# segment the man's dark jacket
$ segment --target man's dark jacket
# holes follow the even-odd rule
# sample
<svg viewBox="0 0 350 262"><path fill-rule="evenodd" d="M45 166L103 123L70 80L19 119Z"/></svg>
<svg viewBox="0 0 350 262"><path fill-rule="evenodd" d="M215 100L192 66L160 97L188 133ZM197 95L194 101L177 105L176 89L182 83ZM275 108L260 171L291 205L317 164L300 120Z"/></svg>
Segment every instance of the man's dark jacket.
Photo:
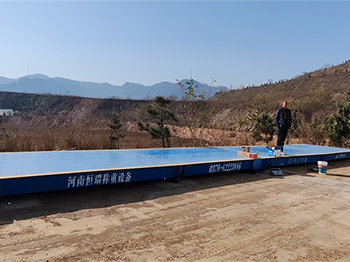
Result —
<svg viewBox="0 0 350 262"><path fill-rule="evenodd" d="M285 109L282 107L278 109L276 113L275 121L278 127L278 128L282 128L289 129L291 126L292 117L291 116L291 111L287 108Z"/></svg>

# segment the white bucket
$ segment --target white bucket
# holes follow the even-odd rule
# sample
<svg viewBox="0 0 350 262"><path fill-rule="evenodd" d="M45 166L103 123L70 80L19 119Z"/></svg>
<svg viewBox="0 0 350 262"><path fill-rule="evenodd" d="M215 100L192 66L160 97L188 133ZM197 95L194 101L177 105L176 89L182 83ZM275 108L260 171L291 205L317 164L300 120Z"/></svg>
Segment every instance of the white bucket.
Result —
<svg viewBox="0 0 350 262"><path fill-rule="evenodd" d="M317 162L318 166L318 173L321 174L326 174L326 171L328 163L325 161L319 161Z"/></svg>

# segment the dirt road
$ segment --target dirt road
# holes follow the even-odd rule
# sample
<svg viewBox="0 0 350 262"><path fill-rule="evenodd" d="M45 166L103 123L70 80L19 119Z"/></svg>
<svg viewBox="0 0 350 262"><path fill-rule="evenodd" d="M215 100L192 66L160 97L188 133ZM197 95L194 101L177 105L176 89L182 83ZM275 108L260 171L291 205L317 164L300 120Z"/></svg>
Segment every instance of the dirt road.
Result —
<svg viewBox="0 0 350 262"><path fill-rule="evenodd" d="M176 184L166 181L135 183L13 197L0 198L0 261L155 261L350 261L350 160L329 163L326 176L308 172L309 165L287 167L283 168L284 176L270 176L268 171L256 174L240 173L228 173L187 178Z"/></svg>

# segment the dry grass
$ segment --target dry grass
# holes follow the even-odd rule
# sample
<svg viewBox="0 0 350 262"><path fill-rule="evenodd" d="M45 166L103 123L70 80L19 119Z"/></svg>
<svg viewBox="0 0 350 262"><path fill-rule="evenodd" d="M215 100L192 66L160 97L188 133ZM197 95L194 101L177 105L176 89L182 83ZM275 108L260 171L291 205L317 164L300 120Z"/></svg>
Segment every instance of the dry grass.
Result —
<svg viewBox="0 0 350 262"><path fill-rule="evenodd" d="M54 128L37 127L22 125L20 130L17 126L6 124L0 143L0 149L4 152L29 151L42 151L65 150L88 150L111 149L110 134L110 130L107 128L99 129L95 127L89 128L56 127ZM197 129L196 131L200 140L199 147L214 146L224 146L261 145L266 145L262 142L256 143L252 138L251 133L238 132L216 129ZM138 130L136 122L125 122L122 131L127 135L120 140L120 149L161 148L161 140L152 140L149 134ZM193 147L193 142L189 130L185 127L170 127L175 130L170 140L171 147ZM276 138L267 145L272 147L276 140ZM296 143L301 142L295 139L288 142Z"/></svg>
<svg viewBox="0 0 350 262"><path fill-rule="evenodd" d="M24 151L82 149L107 149L111 147L109 138L110 134L108 122L113 114L118 114L124 123L123 132L127 136L120 140L120 148L152 148L161 147L161 141L152 140L148 134L138 131L136 121L147 119L146 108L151 101L140 101L113 99L94 99L77 97L0 92L0 103L7 108L13 108L16 113L11 117L2 117L4 130L0 130L0 151ZM317 125L321 125L324 118L336 111L335 102L350 95L350 60L340 65L322 69L299 76L289 80L282 80L220 94L216 95L208 101L206 111L210 116L204 126L213 128L195 130L195 135L190 136L189 130L184 127L176 127L170 142L172 147L209 146L228 146L251 145L256 144L250 133L244 133L236 132L237 120L247 114L247 108L260 108L263 112L274 115L283 98L290 100L290 107L293 113L293 122L300 124L289 132L295 141L312 144L327 144L327 139L321 129L312 127L312 120L318 118ZM186 109L186 101L177 101L170 104L170 110L178 116ZM345 141L343 146L348 147L350 142ZM177 124L183 126L187 124L183 121ZM194 141L195 136L198 140Z"/></svg>
<svg viewBox="0 0 350 262"><path fill-rule="evenodd" d="M0 141L0 150L4 152L29 151L41 151L64 150L73 150L71 149L83 150L110 149L111 145L110 136L110 131L107 129L100 129L86 130L62 127L58 128L47 128L24 126L19 129L12 126L6 126L2 134L2 138ZM161 140L152 140L148 133L137 131L130 131L126 129L122 131L127 135L120 140L120 148L123 149L150 148L157 148L161 147ZM172 147L187 147L191 145L190 139L175 136L171 138L170 143Z"/></svg>

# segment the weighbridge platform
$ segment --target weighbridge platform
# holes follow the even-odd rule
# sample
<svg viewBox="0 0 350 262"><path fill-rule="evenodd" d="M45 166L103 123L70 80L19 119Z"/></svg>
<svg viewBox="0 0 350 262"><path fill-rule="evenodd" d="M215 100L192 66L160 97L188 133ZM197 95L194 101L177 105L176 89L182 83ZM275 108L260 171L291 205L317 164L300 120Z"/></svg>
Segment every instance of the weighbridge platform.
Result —
<svg viewBox="0 0 350 262"><path fill-rule="evenodd" d="M350 149L302 144L286 145L284 149L286 156L274 157L269 155L265 146L250 146L250 152L258 154L258 158L254 159L238 156L238 151L242 150L242 147L220 147L186 148L148 149L118 150L100 150L32 152L0 153L0 197L5 196L86 187L120 183L124 183L162 179L173 179L177 181L184 177L189 176L236 171L255 171L284 166L310 163L315 164L319 161L330 161L350 158Z"/></svg>

